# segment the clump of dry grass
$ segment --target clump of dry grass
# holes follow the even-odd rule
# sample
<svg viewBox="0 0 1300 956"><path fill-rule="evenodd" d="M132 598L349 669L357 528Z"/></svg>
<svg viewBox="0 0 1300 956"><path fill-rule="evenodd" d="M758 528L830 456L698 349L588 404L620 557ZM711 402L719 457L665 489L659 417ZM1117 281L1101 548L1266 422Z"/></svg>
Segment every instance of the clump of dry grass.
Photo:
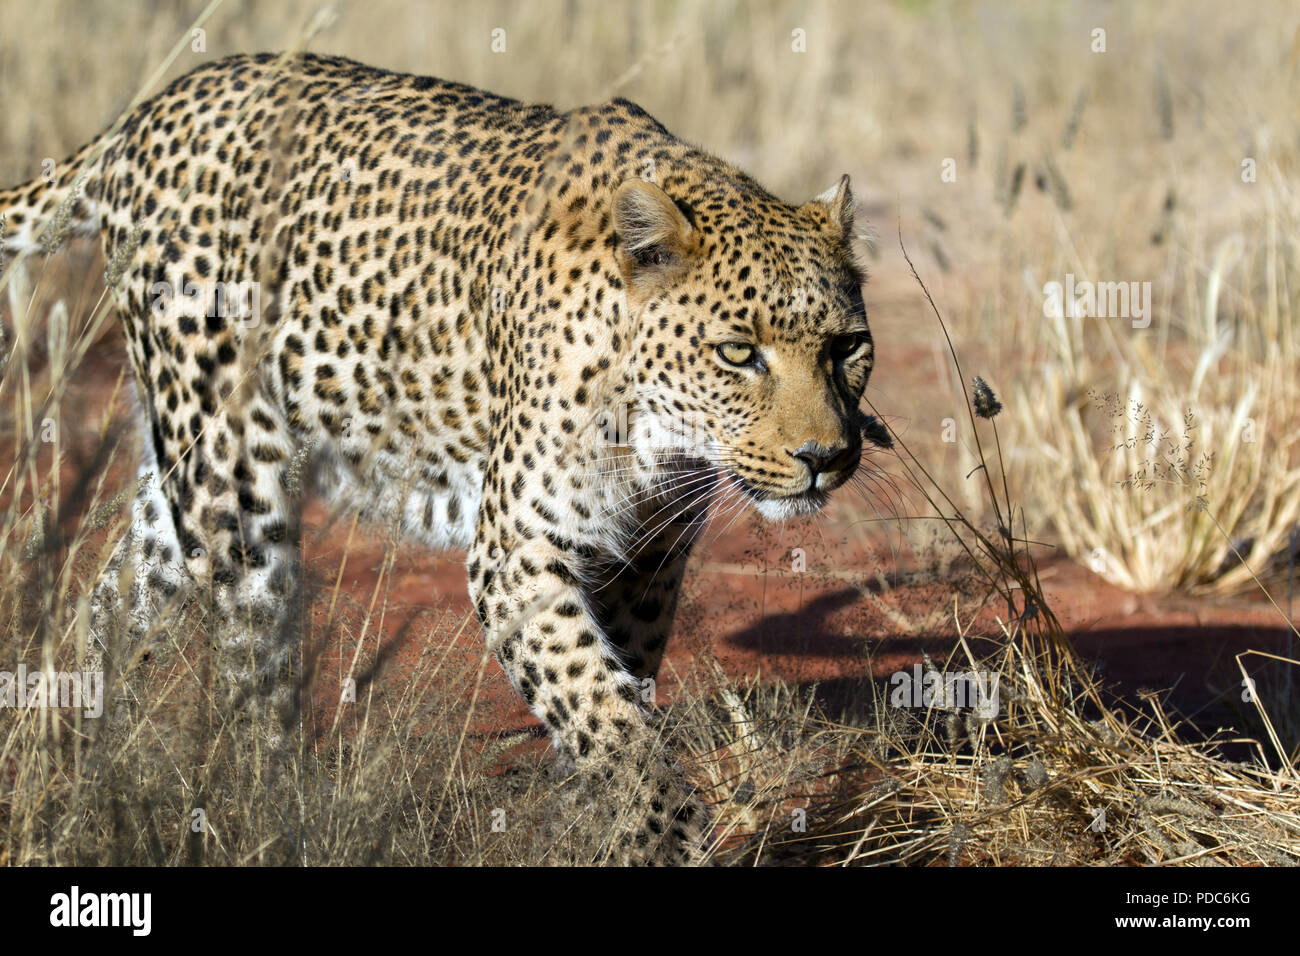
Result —
<svg viewBox="0 0 1300 956"><path fill-rule="evenodd" d="M1222 243L1204 282L1204 314L1192 330L1196 351L1121 333L1107 337L1108 357L1098 360L1085 338L1105 329L1104 321L1054 316L1051 354L1036 374L1033 389L1019 392L1014 408L1021 443L1031 451L1022 479L1068 553L1111 581L1135 591L1228 592L1253 587L1255 577L1285 554L1291 533L1300 517L1300 441L1291 424L1300 416L1300 353L1291 320L1274 309L1249 307L1237 323L1223 322L1217 311L1222 290L1230 281L1231 262ZM1290 255L1275 247L1266 259Z"/></svg>
<svg viewBox="0 0 1300 956"><path fill-rule="evenodd" d="M1002 622L1003 647L993 655L977 661L964 641L947 664L998 675L1002 707L994 720L938 706L898 719L884 699L878 699L874 725L859 730L840 722L825 724L845 735L853 762L872 771L869 784L838 795L819 812L817 830L804 841L806 855L843 865L1123 865L1146 864L1229 865L1294 865L1300 863L1300 815L1296 810L1297 777L1292 769L1269 771L1263 763L1246 765L1224 760L1219 749L1227 739L1188 741L1187 732L1152 695L1139 710L1105 698L1100 685L1072 659L1035 647L1019 624Z"/></svg>

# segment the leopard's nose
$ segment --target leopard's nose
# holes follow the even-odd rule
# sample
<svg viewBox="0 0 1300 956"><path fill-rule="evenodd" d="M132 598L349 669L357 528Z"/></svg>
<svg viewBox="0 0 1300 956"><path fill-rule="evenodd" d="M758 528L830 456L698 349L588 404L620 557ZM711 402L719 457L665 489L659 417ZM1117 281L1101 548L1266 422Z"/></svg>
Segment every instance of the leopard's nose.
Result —
<svg viewBox="0 0 1300 956"><path fill-rule="evenodd" d="M789 454L804 463L809 470L811 478L815 480L817 475L823 472L836 470L844 464L850 451L846 443L833 446L826 446L810 440Z"/></svg>

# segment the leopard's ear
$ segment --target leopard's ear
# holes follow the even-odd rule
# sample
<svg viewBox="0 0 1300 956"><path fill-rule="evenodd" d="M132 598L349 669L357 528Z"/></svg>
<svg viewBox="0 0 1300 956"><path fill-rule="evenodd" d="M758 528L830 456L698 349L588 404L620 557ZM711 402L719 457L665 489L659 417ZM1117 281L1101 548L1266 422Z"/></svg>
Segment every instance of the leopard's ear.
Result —
<svg viewBox="0 0 1300 956"><path fill-rule="evenodd" d="M675 202L657 185L635 177L624 182L615 191L612 202L613 221L621 244L620 259L626 277L662 272L684 264L694 244L694 228Z"/></svg>
<svg viewBox="0 0 1300 956"><path fill-rule="evenodd" d="M853 226L855 203L852 193L849 176L845 173L836 184L810 201L825 206L832 225L840 230L845 237L851 237Z"/></svg>

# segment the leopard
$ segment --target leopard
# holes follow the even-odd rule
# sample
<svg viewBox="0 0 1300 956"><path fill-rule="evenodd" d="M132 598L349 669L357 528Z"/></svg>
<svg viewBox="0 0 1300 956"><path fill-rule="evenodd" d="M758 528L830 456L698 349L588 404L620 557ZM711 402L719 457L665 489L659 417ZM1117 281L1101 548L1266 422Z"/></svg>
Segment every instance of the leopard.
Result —
<svg viewBox="0 0 1300 956"><path fill-rule="evenodd" d="M861 465L867 418L860 405L876 357L864 305L865 270L855 252L854 199L848 176L801 205L782 201L737 167L679 138L625 97L568 109L522 102L458 83L301 51L228 56L197 67L137 106L46 175L0 193L6 255L49 254L70 235L101 241L134 383L142 452L126 531L102 570L90 604L90 632L102 646L112 621L128 620L137 638L168 603L199 588L215 610L212 641L231 694L282 714L293 668L300 665L303 498L312 491L429 549L464 549L469 598L491 655L550 736L557 757L578 772L630 780L604 859L631 863L699 863L708 837L708 809L660 738L643 688L659 673L692 549L710 518L736 510L779 522L818 514Z"/></svg>

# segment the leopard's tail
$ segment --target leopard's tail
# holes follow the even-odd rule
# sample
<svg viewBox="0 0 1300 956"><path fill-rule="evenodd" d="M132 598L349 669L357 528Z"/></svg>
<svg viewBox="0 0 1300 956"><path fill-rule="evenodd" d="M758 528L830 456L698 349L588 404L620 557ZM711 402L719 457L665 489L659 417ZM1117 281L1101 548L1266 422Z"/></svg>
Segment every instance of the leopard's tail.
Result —
<svg viewBox="0 0 1300 956"><path fill-rule="evenodd" d="M111 135L106 133L93 140L61 163L45 160L39 176L29 182L0 191L0 253L17 258L32 253L49 253L58 248L69 234L87 237L99 236L101 226L97 198L100 175L104 161L103 154Z"/></svg>

